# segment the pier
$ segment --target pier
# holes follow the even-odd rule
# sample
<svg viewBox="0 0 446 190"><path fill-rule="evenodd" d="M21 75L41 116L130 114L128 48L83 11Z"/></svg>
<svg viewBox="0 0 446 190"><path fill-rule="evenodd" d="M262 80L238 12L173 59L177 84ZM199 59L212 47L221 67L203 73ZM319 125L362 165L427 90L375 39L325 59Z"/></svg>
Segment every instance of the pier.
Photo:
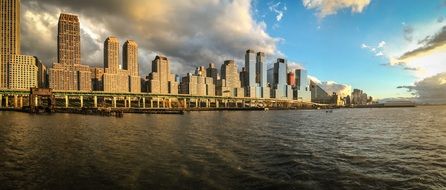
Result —
<svg viewBox="0 0 446 190"><path fill-rule="evenodd" d="M10 90L8 89L0 90L0 109L19 110L27 109L31 112L36 112L44 110L51 112L90 113L104 112L104 109L110 109L112 113L118 110L123 113L180 113L183 111L206 111L229 110L264 110L265 108L272 109L305 109L315 108L315 106L324 106L308 102L304 102L299 100L246 98L215 96L194 96L183 94L164 94L142 93L111 93L99 91L61 91L46 89L33 88L30 90Z"/></svg>

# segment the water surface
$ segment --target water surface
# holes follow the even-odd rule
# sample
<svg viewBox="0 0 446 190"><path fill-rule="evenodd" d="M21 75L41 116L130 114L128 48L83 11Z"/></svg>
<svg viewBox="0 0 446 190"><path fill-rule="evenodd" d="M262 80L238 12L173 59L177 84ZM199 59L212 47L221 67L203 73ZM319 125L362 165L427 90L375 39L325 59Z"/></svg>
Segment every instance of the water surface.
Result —
<svg viewBox="0 0 446 190"><path fill-rule="evenodd" d="M0 112L0 189L446 189L446 107L431 107L375 109L341 109L328 114L324 110L229 112L191 112L184 115L149 115L127 114L121 118L63 114L39 115L11 112Z"/></svg>

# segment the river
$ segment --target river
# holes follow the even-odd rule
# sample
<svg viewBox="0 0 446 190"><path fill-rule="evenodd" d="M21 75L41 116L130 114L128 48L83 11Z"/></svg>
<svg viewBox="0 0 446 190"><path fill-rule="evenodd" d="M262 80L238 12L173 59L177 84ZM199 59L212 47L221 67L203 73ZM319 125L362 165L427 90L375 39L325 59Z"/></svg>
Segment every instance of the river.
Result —
<svg viewBox="0 0 446 190"><path fill-rule="evenodd" d="M361 109L341 109L328 113L322 110L187 112L183 115L150 115L126 114L121 118L68 114L34 115L16 112L0 112L0 189L446 189L446 106L441 106L411 108Z"/></svg>

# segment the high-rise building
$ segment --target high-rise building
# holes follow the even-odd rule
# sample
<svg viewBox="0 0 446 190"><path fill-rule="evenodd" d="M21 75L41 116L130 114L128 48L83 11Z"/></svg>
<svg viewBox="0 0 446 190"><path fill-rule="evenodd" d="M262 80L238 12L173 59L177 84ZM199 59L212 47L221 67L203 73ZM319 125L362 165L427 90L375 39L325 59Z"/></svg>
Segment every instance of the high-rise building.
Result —
<svg viewBox="0 0 446 190"><path fill-rule="evenodd" d="M291 86L287 84L287 62L286 60L282 58L278 58L276 63L274 63L272 81L269 82L272 84L271 96L277 99L291 99L293 98L293 94Z"/></svg>
<svg viewBox="0 0 446 190"><path fill-rule="evenodd" d="M98 68L94 67L96 68L90 68L91 72L91 75L92 87L94 91L103 91L103 81L104 69L102 68Z"/></svg>
<svg viewBox="0 0 446 190"><path fill-rule="evenodd" d="M180 88L180 92L181 94L185 94L199 96L215 96L215 85L213 81L213 78L204 76L205 75L196 75L198 74L193 75L190 73L188 73L187 76L183 77L181 81Z"/></svg>
<svg viewBox="0 0 446 190"><path fill-rule="evenodd" d="M216 68L214 63L209 63L209 67L206 70L206 76L209 77L213 78L213 79L214 85L218 79L218 69Z"/></svg>
<svg viewBox="0 0 446 190"><path fill-rule="evenodd" d="M20 0L0 0L0 73L0 88L19 89L27 89L38 86L37 78L38 73L37 60L34 56L21 55L20 48L21 39L20 36Z"/></svg>
<svg viewBox="0 0 446 190"><path fill-rule="evenodd" d="M226 60L222 66L221 67L221 78L217 83L217 89L216 91L217 95L221 96L230 97L244 97L244 90L241 86L241 83L238 71L238 67L234 60Z"/></svg>
<svg viewBox="0 0 446 190"><path fill-rule="evenodd" d="M309 81L307 70L303 69L296 69L294 72L295 80L294 95L297 100L301 100L306 102L310 102L312 98L312 92L310 86L310 79Z"/></svg>
<svg viewBox="0 0 446 190"><path fill-rule="evenodd" d="M128 71L129 79L129 92L137 93L141 92L141 78L139 74L138 53L138 46L136 42L132 40L128 40L124 43L123 48L123 69Z"/></svg>
<svg viewBox="0 0 446 190"><path fill-rule="evenodd" d="M195 73L196 76L205 76L203 77L207 76L206 70L204 66L200 66L196 68Z"/></svg>
<svg viewBox="0 0 446 190"><path fill-rule="evenodd" d="M149 74L148 79L148 89L149 93L164 94L178 94L178 82L175 81L175 75L170 73L170 64L167 58L167 57L160 56L156 56L156 57L152 62L152 72Z"/></svg>
<svg viewBox="0 0 446 190"><path fill-rule="evenodd" d="M250 49L246 51L245 58L245 68L247 72L245 78L246 76L244 87L255 87L256 85L256 52Z"/></svg>
<svg viewBox="0 0 446 190"><path fill-rule="evenodd" d="M120 49L119 40L115 37L111 36L106 39L104 43L104 66L103 83L103 87L105 92L129 92L128 72L125 70L121 70L119 66L119 47Z"/></svg>
<svg viewBox="0 0 446 190"><path fill-rule="evenodd" d="M119 69L119 41L116 37L110 36L104 42L104 67L105 73L113 74L117 74Z"/></svg>
<svg viewBox="0 0 446 190"><path fill-rule="evenodd" d="M293 87L293 89L296 85L295 74L292 70L291 72L288 72L287 77L287 84Z"/></svg>
<svg viewBox="0 0 446 190"><path fill-rule="evenodd" d="M58 27L57 45L58 51L58 63L53 63L53 67L49 69L49 87L56 90L71 90L90 91L92 90L91 73L89 66L81 64L81 54L80 47L81 49L80 36L80 24L78 16L64 13L61 13L59 18Z"/></svg>
<svg viewBox="0 0 446 190"><path fill-rule="evenodd" d="M119 47L120 47L118 38L111 36L106 39L104 43L104 63L103 86L104 91L109 92L131 92L136 93L141 92L141 80L139 76L138 59L138 47L135 41L129 40L126 41L123 46L123 50L122 69L120 68L119 59Z"/></svg>
<svg viewBox="0 0 446 190"><path fill-rule="evenodd" d="M81 64L81 55L80 32L80 24L78 16L69 14L62 13L59 18L58 27L57 45L58 49L58 63L70 65L72 66Z"/></svg>
<svg viewBox="0 0 446 190"><path fill-rule="evenodd" d="M245 65L244 80L245 96L253 98L270 98L270 89L267 85L266 65L265 60L265 55L263 52L259 52L255 53L255 51L251 50L247 50L245 56Z"/></svg>
<svg viewBox="0 0 446 190"><path fill-rule="evenodd" d="M40 88L48 88L48 74L46 66L38 59L36 57L36 62L38 69L38 75L37 79L38 78L37 86Z"/></svg>

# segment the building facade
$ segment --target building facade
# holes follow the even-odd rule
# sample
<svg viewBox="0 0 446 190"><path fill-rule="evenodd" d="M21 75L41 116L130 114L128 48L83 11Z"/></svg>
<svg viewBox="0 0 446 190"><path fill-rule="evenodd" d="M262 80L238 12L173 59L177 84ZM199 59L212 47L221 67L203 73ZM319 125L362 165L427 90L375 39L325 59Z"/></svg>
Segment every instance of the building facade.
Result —
<svg viewBox="0 0 446 190"><path fill-rule="evenodd" d="M292 88L291 86L287 84L287 62L286 60L282 58L278 58L276 63L274 63L274 67L272 69L272 78L270 78L270 83L272 87L271 92L271 97L278 99L293 99L293 93Z"/></svg>
<svg viewBox="0 0 446 190"><path fill-rule="evenodd" d="M0 88L17 89L28 89L38 86L38 73L37 58L26 55L21 55L20 48L21 39L20 34L20 0L1 0L0 3L0 72Z"/></svg>
<svg viewBox="0 0 446 190"><path fill-rule="evenodd" d="M136 93L142 92L141 91L141 78L139 74L138 53L138 46L136 42L132 40L128 40L124 43L123 48L123 69L128 71L129 79L129 92Z"/></svg>
<svg viewBox="0 0 446 190"><path fill-rule="evenodd" d="M238 67L234 60L226 60L222 66L221 67L221 79L217 81L216 90L216 95L220 96L229 97L244 97L244 90L241 85L240 77L238 71Z"/></svg>
<svg viewBox="0 0 446 190"><path fill-rule="evenodd" d="M156 56L156 57L152 62L152 72L149 74L148 79L148 89L149 93L164 94L178 94L178 83L175 79L175 75L171 73L170 72L170 64L167 58L168 57L160 56Z"/></svg>
<svg viewBox="0 0 446 190"><path fill-rule="evenodd" d="M206 70L206 76L209 77L213 78L213 79L214 85L218 79L218 70L215 65L214 63L209 63L209 67Z"/></svg>
<svg viewBox="0 0 446 190"><path fill-rule="evenodd" d="M294 71L295 80L294 95L295 99L300 100L307 102L310 102L312 99L312 92L310 86L310 79L309 81L307 70L303 69L297 69L295 70Z"/></svg>
<svg viewBox="0 0 446 190"><path fill-rule="evenodd" d="M180 92L181 94L185 94L199 96L215 96L215 85L212 77L206 77L206 75L199 74L193 75L190 73L188 73L187 76L183 77L181 81L180 88ZM195 73L200 73L200 70ZM200 67L196 69L199 70Z"/></svg>
<svg viewBox="0 0 446 190"><path fill-rule="evenodd" d="M243 73L244 83L243 83L245 90L245 96L253 98L270 98L270 89L267 85L267 70L265 60L265 54L262 52L256 52L252 50L247 50L245 56L245 72Z"/></svg>
<svg viewBox="0 0 446 190"><path fill-rule="evenodd" d="M53 67L49 69L49 87L55 90L69 90L90 91L92 90L91 73L89 66L81 64L81 54L80 47L81 49L80 32L80 24L78 16L64 13L61 13L59 18L58 27L57 45L58 59L58 63L53 63Z"/></svg>

